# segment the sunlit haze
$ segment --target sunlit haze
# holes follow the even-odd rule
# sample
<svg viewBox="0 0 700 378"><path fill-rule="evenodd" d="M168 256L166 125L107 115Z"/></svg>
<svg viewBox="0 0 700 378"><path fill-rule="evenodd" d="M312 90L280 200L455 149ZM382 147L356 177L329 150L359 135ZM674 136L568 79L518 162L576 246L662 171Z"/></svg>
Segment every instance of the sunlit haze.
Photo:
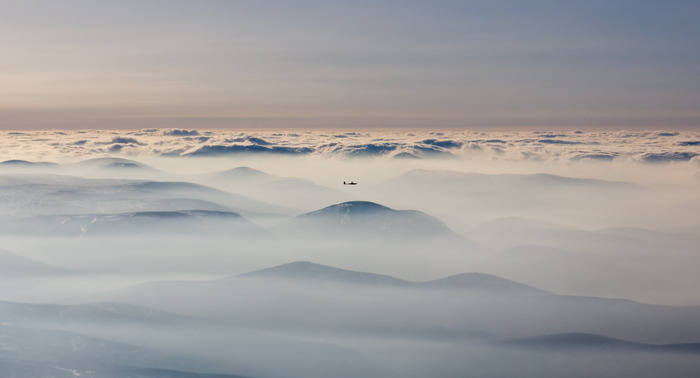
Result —
<svg viewBox="0 0 700 378"><path fill-rule="evenodd" d="M0 378L202 378L645 377L696 378L700 369L700 43L700 3L692 1L366 1L128 0L0 1L0 339Z"/></svg>
<svg viewBox="0 0 700 378"><path fill-rule="evenodd" d="M700 57L697 47L700 7L696 1L531 1L524 3L509 1L289 1L163 0L135 1L0 1L0 37L4 54L0 66L0 129L191 127L218 128L378 127L571 128L627 129L690 128L699 126Z"/></svg>

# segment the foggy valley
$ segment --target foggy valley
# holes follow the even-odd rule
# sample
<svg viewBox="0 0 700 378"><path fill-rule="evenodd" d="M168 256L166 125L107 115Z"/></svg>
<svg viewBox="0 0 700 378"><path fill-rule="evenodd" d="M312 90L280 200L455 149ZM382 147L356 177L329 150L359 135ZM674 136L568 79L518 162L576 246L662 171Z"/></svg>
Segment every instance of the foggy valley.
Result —
<svg viewBox="0 0 700 378"><path fill-rule="evenodd" d="M700 1L448 0L415 1L69 0L0 0L0 378L544 378L698 378L700 371Z"/></svg>
<svg viewBox="0 0 700 378"><path fill-rule="evenodd" d="M628 137L627 151L621 156L616 134L550 136L494 133L477 137L464 134L369 133L345 135L332 147L327 146L328 133L312 132L299 136L257 133L234 138L223 131L210 132L147 130L115 136L99 131L7 134L0 169L0 375L4 377L333 377L586 376L693 377L700 369L700 249L700 163L698 146L679 143L700 138L696 132L663 137L647 132ZM50 147L40 154L18 146L40 136ZM646 141L662 138L655 156L672 157L664 161L650 161ZM543 143L567 138L589 144ZM198 148L191 139L204 134L209 138ZM156 149L165 144L180 154ZM226 140L220 147L210 140Z"/></svg>

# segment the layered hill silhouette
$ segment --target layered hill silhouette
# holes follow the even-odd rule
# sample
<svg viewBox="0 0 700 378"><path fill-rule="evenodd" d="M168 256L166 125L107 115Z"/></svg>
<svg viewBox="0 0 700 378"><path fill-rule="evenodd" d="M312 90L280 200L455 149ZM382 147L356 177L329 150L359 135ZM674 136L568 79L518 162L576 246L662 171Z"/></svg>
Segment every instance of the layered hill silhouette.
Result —
<svg viewBox="0 0 700 378"><path fill-rule="evenodd" d="M202 210L184 210L180 211L155 211L111 214L94 214L39 216L24 218L16 218L9 221L5 218L4 226L0 232L16 234L41 232L46 235L94 235L117 234L216 234L260 236L268 233L264 229L252 223L238 214L233 212Z"/></svg>
<svg viewBox="0 0 700 378"><path fill-rule="evenodd" d="M537 174L493 174L469 173L454 171L440 171L421 169L414 169L388 181L389 184L408 185L417 189L434 188L441 192L461 191L463 193L476 193L486 190L492 190L501 191L509 188L516 187L520 190L528 193L532 190L545 190L545 192L553 192L564 189L617 189L621 190L642 189L637 185L624 182L593 179L569 177L541 173Z"/></svg>
<svg viewBox="0 0 700 378"><path fill-rule="evenodd" d="M101 158L94 158L81 161L77 163L79 166L88 167L94 169L119 170L129 170L149 172L151 173L160 172L157 169L143 163L130 159L110 157L105 157Z"/></svg>
<svg viewBox="0 0 700 378"><path fill-rule="evenodd" d="M297 208L312 209L352 199L350 194L342 191L317 184L308 179L293 177L283 177L274 175L252 168L243 166L216 173L210 177L211 182L224 189L243 194L268 202L280 205L294 204Z"/></svg>
<svg viewBox="0 0 700 378"><path fill-rule="evenodd" d="M700 338L700 329L694 321L700 314L700 307L680 307L652 305L621 299L554 295L521 283L482 273L465 273L426 282L413 282L380 274L345 270L304 261L299 261L222 279L205 281L167 281L143 284L104 295L111 301L153 306L194 316L208 316L231 320L253 327L300 327L305 329L348 328L369 330L370 325L384 330L431 337L444 337L446 326L458 334L478 332L515 337L526 337L535 330L543 334L574 332L597 334L641 343L662 344L694 343ZM435 308L441 309L439 319L431 317ZM324 319L319 324L313 319Z"/></svg>
<svg viewBox="0 0 700 378"><path fill-rule="evenodd" d="M515 294L527 294L540 295L549 294L543 290L488 274L480 273L463 273L436 280L420 282L414 282L403 280L390 276L372 273L346 270L305 261L298 261L231 277L230 279L249 278L263 280L286 280L316 284L341 284L352 285L385 286L410 289L443 289L473 291L496 292Z"/></svg>
<svg viewBox="0 0 700 378"><path fill-rule="evenodd" d="M26 278L36 276L57 276L71 274L70 270L57 267L24 257L8 251L0 250L0 280L10 278Z"/></svg>
<svg viewBox="0 0 700 378"><path fill-rule="evenodd" d="M229 279L233 280L243 278L249 278L261 280L273 279L274 280L290 280L302 282L319 282L368 285L374 285L404 287L411 284L410 282L389 276L378 274L345 270L324 265L317 264L306 261L298 261L231 277Z"/></svg>
<svg viewBox="0 0 700 378"><path fill-rule="evenodd" d="M624 182L561 176L549 174L488 174L441 170L413 169L380 183L374 189L378 199L384 202L389 201L393 204L410 204L419 201L435 211L443 213L460 213L479 210L482 214L492 210L501 215L506 210L511 212L515 209L527 209L557 206L568 206L596 195L598 202L591 205L600 205L604 202L614 203L617 198L645 192L644 187Z"/></svg>
<svg viewBox="0 0 700 378"><path fill-rule="evenodd" d="M89 325L117 325L121 324L172 325L193 324L204 323L202 319L193 318L153 308L120 303L102 303L73 305L53 304L36 304L0 301L0 316L5 324L29 327L33 326L44 327L51 325L69 326L74 325L82 326Z"/></svg>
<svg viewBox="0 0 700 378"><path fill-rule="evenodd" d="M79 377L130 378L162 378L166 377L189 378L244 378L239 375L194 373L182 367L196 368L201 371L211 368L205 360L179 355L171 355L124 343L106 340L68 331L37 328L29 328L0 325L0 332L4 348L0 349L1 370L3 377L47 377L66 378Z"/></svg>
<svg viewBox="0 0 700 378"><path fill-rule="evenodd" d="M587 333L562 333L507 340L502 342L503 344L514 347L527 348L549 349L563 352L575 350L589 350L602 352L609 351L636 351L659 352L673 352L700 353L700 343L664 344L654 344L633 342L600 335Z"/></svg>
<svg viewBox="0 0 700 378"><path fill-rule="evenodd" d="M18 175L0 175L0 194L7 200L0 203L0 213L22 216L39 215L92 214L97 208L102 213L117 213L157 211L204 210L223 211L232 211L244 216L279 216L290 215L298 212L291 209L273 205L248 197L189 182L118 179L89 179L72 176L54 175Z"/></svg>
<svg viewBox="0 0 700 378"><path fill-rule="evenodd" d="M199 291L203 293L209 290L221 292L239 285L245 285L249 282L277 284L281 282L295 283L305 285L332 285L336 287L361 288L373 287L384 288L394 288L412 290L445 290L451 293L460 291L467 292L480 292L498 294L527 295L552 295L547 292L527 285L488 274L471 272L458 274L435 280L417 282L400 279L392 276L366 272L347 270L306 261L297 261L272 267L215 280L201 281L166 281L142 284L131 288L129 292L152 293L170 290L177 291L187 288L185 291L193 293Z"/></svg>
<svg viewBox="0 0 700 378"><path fill-rule="evenodd" d="M216 173L213 177L219 179L229 180L238 184L248 184L248 185L264 183L280 179L281 178L250 167L242 166Z"/></svg>
<svg viewBox="0 0 700 378"><path fill-rule="evenodd" d="M57 169L62 166L58 164L53 162L39 162L15 159L0 162L0 168L3 169Z"/></svg>

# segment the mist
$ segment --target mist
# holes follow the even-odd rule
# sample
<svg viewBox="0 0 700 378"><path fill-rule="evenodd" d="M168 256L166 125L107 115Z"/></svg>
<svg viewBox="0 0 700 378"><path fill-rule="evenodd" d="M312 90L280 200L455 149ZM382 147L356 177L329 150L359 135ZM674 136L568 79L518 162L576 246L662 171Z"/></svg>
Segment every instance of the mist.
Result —
<svg viewBox="0 0 700 378"><path fill-rule="evenodd" d="M416 377L423 376L693 376L700 368L700 276L700 189L697 132L582 133L372 132L241 133L237 132L153 129L119 133L100 131L53 132L43 131L7 134L0 164L0 374L4 377L293 377L326 376Z"/></svg>

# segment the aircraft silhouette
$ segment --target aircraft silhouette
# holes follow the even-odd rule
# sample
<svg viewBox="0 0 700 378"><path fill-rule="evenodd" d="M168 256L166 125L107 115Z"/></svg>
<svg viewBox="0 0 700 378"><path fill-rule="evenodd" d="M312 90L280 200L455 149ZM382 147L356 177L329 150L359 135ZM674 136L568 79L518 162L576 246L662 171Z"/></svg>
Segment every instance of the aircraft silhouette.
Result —
<svg viewBox="0 0 700 378"><path fill-rule="evenodd" d="M344 181L343 184L346 185L357 185L357 183L353 181L349 182L349 183Z"/></svg>

